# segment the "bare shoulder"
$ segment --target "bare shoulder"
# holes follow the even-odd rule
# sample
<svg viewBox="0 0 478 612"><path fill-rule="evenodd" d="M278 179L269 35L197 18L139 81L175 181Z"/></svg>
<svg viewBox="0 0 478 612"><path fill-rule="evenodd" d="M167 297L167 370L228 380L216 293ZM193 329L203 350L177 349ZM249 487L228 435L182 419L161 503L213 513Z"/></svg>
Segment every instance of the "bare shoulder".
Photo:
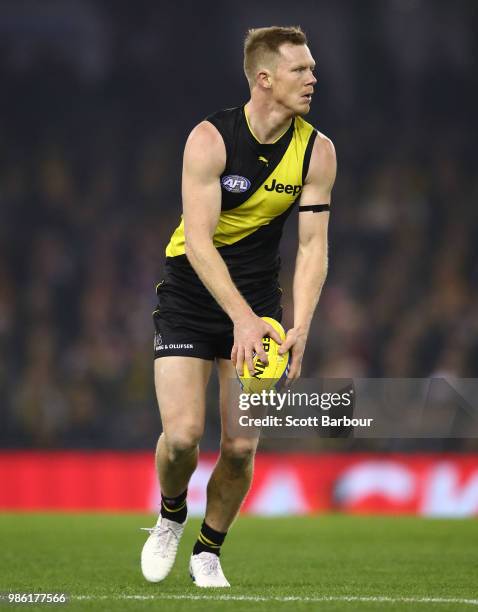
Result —
<svg viewBox="0 0 478 612"><path fill-rule="evenodd" d="M331 139L321 132L317 131L317 136L315 140L313 149L312 156L319 159L325 163L336 163L336 153L334 145Z"/></svg>
<svg viewBox="0 0 478 612"><path fill-rule="evenodd" d="M226 158L226 154L225 145L222 136L214 125L207 121L203 121L195 126L189 135L185 146L184 155L185 166L190 164L215 170L221 173L225 166Z"/></svg>
<svg viewBox="0 0 478 612"><path fill-rule="evenodd" d="M333 185L335 179L337 167L336 154L335 148L332 140L322 133L317 130L317 134L312 151L306 182L316 182Z"/></svg>
<svg viewBox="0 0 478 612"><path fill-rule="evenodd" d="M225 146L221 135L215 126L208 121L204 120L195 126L188 136L187 144L199 145L213 148L221 144Z"/></svg>

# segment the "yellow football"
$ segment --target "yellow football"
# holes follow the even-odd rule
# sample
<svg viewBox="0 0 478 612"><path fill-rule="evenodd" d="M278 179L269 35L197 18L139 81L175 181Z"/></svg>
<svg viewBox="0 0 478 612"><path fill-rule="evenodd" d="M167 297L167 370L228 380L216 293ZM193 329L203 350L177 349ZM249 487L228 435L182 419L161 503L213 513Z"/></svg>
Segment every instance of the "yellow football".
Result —
<svg viewBox="0 0 478 612"><path fill-rule="evenodd" d="M262 340L263 348L268 357L268 364L263 363L255 352L253 355L254 372L250 373L246 363L244 363L244 372L243 376L239 376L242 388L246 392L254 393L275 388L282 378L286 376L289 369L290 355L289 351L282 355L279 354L280 345L269 336L265 336ZM262 319L272 326L278 333L281 339L284 340L286 336L285 330L279 322L269 317L262 317Z"/></svg>

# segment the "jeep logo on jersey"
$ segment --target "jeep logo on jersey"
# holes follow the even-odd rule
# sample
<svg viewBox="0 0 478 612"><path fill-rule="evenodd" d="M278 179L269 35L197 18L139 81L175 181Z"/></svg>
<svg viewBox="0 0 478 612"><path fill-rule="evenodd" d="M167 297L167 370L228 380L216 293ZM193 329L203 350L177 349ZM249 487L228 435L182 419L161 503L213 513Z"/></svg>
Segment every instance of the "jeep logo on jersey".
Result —
<svg viewBox="0 0 478 612"><path fill-rule="evenodd" d="M228 191L234 193L241 193L246 191L251 187L251 182L246 178L242 176L236 175L227 175L222 178L221 183L224 188Z"/></svg>
<svg viewBox="0 0 478 612"><path fill-rule="evenodd" d="M274 178L271 185L264 185L264 189L267 191L275 191L278 193L284 193L296 196L301 192L302 188L300 185L291 185L289 184L285 185L276 181Z"/></svg>

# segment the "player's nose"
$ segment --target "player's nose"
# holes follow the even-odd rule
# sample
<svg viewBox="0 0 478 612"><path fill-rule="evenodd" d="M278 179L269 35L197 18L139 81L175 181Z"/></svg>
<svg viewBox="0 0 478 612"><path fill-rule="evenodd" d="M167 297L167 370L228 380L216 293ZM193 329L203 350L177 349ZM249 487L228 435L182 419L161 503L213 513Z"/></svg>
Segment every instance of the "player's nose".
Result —
<svg viewBox="0 0 478 612"><path fill-rule="evenodd" d="M307 84L312 86L316 84L317 83L317 79L312 71L311 73L310 71L310 77Z"/></svg>

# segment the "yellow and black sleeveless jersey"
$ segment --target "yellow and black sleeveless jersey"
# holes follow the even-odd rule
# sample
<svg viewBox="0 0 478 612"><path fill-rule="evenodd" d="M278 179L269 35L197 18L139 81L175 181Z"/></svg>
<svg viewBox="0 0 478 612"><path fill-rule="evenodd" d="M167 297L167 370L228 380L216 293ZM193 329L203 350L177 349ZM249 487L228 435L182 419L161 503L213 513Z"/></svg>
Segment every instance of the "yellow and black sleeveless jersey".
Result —
<svg viewBox="0 0 478 612"><path fill-rule="evenodd" d="M280 265L279 244L284 223L301 192L308 169L313 144L317 133L313 127L300 117L296 117L287 131L273 144L261 144L252 133L243 106L217 112L207 118L219 131L224 141L226 150L226 167L220 178L222 199L220 217L212 240L228 267L232 280L258 316L275 316L280 308L280 291L278 277ZM166 249L165 279L158 285L159 316L178 327L217 334L232 333L232 323L196 275L185 255L184 224L183 220L174 232Z"/></svg>

